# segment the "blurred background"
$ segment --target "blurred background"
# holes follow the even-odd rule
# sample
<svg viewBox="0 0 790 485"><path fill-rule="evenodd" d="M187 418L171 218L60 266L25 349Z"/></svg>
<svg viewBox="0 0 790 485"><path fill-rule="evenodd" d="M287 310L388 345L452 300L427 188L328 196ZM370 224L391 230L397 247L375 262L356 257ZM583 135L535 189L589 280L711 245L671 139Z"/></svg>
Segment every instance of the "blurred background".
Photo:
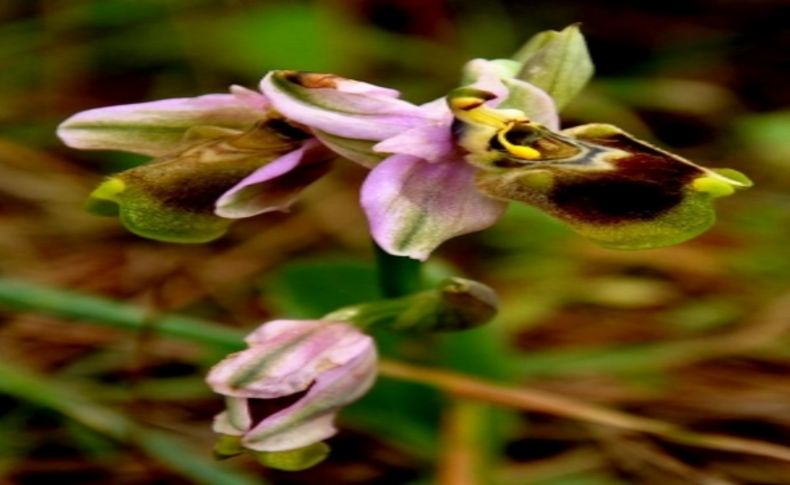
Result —
<svg viewBox="0 0 790 485"><path fill-rule="evenodd" d="M178 312L244 330L275 316L316 317L340 306L377 297L372 254L356 195L365 170L348 162L311 188L289 214L265 215L237 223L225 238L207 245L181 246L144 240L125 232L118 222L83 212L85 197L104 176L146 161L141 156L68 150L53 136L56 125L72 113L94 107L224 91L230 83L254 87L267 70L283 68L328 72L394 87L415 103L434 99L456 85L461 65L472 57L508 57L532 34L581 21L597 71L596 79L563 114L565 126L594 121L612 123L702 164L741 170L756 182L755 188L720 201L716 228L693 241L661 250L619 252L598 248L532 208L514 205L493 229L447 242L429 265L430 274L462 274L494 286L502 297L502 314L487 328L413 342L382 336L383 353L533 389L541 389L706 431L790 444L790 110L790 29L790 2L779 0L593 1L353 0L4 0L0 12L0 276L129 302L153 312ZM17 389L0 397L0 482L14 484L174 483L399 484L455 483L444 470L448 398L429 388L382 378L372 393L345 413L329 460L310 471L291 474L263 470L247 457L214 463L210 422L223 403L204 386L202 376L224 351L148 332L134 333L0 307L0 387ZM588 425L544 414L487 409L491 422L471 452L486 456L481 484L790 484L790 463L675 444L644 435ZM95 421L133 424L139 437L126 439ZM179 446L153 446L161 435Z"/></svg>

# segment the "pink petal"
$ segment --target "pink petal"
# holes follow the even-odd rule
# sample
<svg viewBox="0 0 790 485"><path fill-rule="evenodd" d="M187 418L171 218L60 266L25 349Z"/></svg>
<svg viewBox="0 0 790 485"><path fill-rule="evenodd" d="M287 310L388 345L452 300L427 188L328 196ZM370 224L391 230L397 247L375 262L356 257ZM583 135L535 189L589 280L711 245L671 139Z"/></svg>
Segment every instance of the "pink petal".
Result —
<svg viewBox="0 0 790 485"><path fill-rule="evenodd" d="M502 82L503 74L501 69L494 63L488 60L482 59L475 59L466 63L465 71L472 76L474 80L470 87L472 87L490 92L496 95L496 99L488 101L487 104L493 107L501 103L508 93L507 89Z"/></svg>
<svg viewBox="0 0 790 485"><path fill-rule="evenodd" d="M335 434L336 430L333 424L337 412L344 406L356 400L371 388L376 376L376 352L372 342L342 366L324 372L317 377L314 384L304 397L291 406L264 419L245 435L242 441L247 448L259 451L280 451L300 448L323 440Z"/></svg>
<svg viewBox="0 0 790 485"><path fill-rule="evenodd" d="M369 140L382 140L421 123L425 117L419 107L395 97L396 92L364 83L344 79L329 75L301 74L290 71L274 71L265 76L261 82L261 90L271 101L274 108L286 117L297 122L333 135L349 138Z"/></svg>
<svg viewBox="0 0 790 485"><path fill-rule="evenodd" d="M219 216L229 218L243 218L267 212L287 209L298 197L304 189L326 173L330 167L330 155L316 140L309 140L300 148L280 157L258 169L221 196L217 201L215 212Z"/></svg>
<svg viewBox="0 0 790 485"><path fill-rule="evenodd" d="M243 130L265 117L267 113L254 105L252 91L241 93L237 90L237 94L213 94L190 98L178 98L93 109L75 114L60 125L57 134L69 146L82 149L96 149L119 150L155 156L165 155L179 149L185 133L191 128L205 126ZM257 105L265 105L265 98L258 93Z"/></svg>
<svg viewBox="0 0 790 485"><path fill-rule="evenodd" d="M433 162L449 157L454 150L456 144L451 131L453 116L444 98L440 98L419 106L425 117L424 123L380 142L372 147L376 152L385 153L410 155Z"/></svg>
<svg viewBox="0 0 790 485"><path fill-rule="evenodd" d="M463 162L460 158L431 163L409 155L394 155L384 161L370 172L362 187L361 202L367 215L373 237L380 246L391 254L407 256L417 259L426 259L435 248L450 238L489 227L499 218L505 207L505 203L487 198L479 194L474 185L475 168Z"/></svg>
<svg viewBox="0 0 790 485"><path fill-rule="evenodd" d="M372 339L350 325L341 322L278 320L265 324L248 338L249 349L231 355L212 368L207 377L208 384L217 393L233 397L266 399L286 396L305 390L322 374L332 369L340 367L373 347Z"/></svg>
<svg viewBox="0 0 790 485"><path fill-rule="evenodd" d="M450 123L446 124L427 124L410 129L376 144L373 148L376 152L404 154L420 158L432 162L441 160L449 156L455 149L455 143L452 137Z"/></svg>

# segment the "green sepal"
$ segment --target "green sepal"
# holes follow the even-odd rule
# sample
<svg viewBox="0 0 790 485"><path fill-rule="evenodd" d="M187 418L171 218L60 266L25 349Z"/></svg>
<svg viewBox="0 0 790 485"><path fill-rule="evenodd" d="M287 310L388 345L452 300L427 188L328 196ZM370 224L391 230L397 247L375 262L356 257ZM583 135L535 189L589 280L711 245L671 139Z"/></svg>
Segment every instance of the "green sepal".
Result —
<svg viewBox="0 0 790 485"><path fill-rule="evenodd" d="M249 451L259 463L266 467L284 471L301 471L313 467L326 459L330 452L330 448L325 442L318 442L302 448L292 450L272 452L262 451Z"/></svg>
<svg viewBox="0 0 790 485"><path fill-rule="evenodd" d="M512 58L521 64L521 69L514 77L531 83L547 92L554 100L559 110L578 94L592 77L594 71L594 67L583 36L580 31L578 24L573 24L560 31L545 31L534 35Z"/></svg>

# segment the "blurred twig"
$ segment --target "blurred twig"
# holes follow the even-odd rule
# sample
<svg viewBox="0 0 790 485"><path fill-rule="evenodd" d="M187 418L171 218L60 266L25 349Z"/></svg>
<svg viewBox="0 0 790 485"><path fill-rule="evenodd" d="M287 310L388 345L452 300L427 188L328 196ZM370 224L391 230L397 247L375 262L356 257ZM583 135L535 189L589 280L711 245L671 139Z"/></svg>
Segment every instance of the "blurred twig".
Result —
<svg viewBox="0 0 790 485"><path fill-rule="evenodd" d="M482 448L477 441L480 428L485 417L484 406L478 402L461 399L457 399L448 404L448 408L444 414L443 419L439 462L437 467L438 473L437 483L441 485L477 485L481 482L478 479L482 459L480 455Z"/></svg>
<svg viewBox="0 0 790 485"><path fill-rule="evenodd" d="M715 335L652 344L624 345L596 348L585 350L574 349L567 351L536 351L520 359L519 370L528 376L562 374L574 369L582 369L586 372L613 371L641 372L645 370L678 367L694 362L736 355L750 355L762 350L774 350L783 348L790 332L790 291L777 296L732 331Z"/></svg>
<svg viewBox="0 0 790 485"><path fill-rule="evenodd" d="M624 429L652 434L677 443L735 452L757 455L790 461L790 448L766 442L723 435L695 432L667 422L638 416L606 408L574 401L568 398L550 393L534 390L519 389L471 378L464 375L392 361L381 361L380 366L381 375L418 382L439 388L457 396L528 411L536 411Z"/></svg>

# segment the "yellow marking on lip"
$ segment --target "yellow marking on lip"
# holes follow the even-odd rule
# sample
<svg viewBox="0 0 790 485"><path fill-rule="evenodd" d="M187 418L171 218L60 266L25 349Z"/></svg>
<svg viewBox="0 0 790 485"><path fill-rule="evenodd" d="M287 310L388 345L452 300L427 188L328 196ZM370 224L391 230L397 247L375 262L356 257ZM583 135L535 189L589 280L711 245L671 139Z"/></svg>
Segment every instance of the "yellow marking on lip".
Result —
<svg viewBox="0 0 790 485"><path fill-rule="evenodd" d="M508 141L506 137L507 134L513 126L511 122L501 131L497 135L497 139L509 153L519 158L527 160L536 160L541 158L541 153L537 150L528 146L516 145Z"/></svg>

